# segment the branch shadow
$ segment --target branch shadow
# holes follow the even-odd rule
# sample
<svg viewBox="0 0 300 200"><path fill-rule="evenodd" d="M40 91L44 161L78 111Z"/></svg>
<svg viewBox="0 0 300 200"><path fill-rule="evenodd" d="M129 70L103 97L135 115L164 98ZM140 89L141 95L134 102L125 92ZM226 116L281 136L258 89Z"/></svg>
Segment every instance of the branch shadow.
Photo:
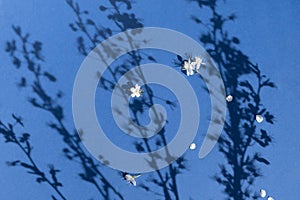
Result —
<svg viewBox="0 0 300 200"><path fill-rule="evenodd" d="M143 31L143 25L137 17L133 13L129 13L132 7L132 2L125 0L110 0L108 5L100 5L98 10L107 15L108 20L116 27L104 27L100 25L86 15L87 11L80 11L78 4L68 0L67 2L75 14L77 19L75 23L69 24L74 32L80 32L77 40L78 50L83 56L87 56L87 52L93 51L95 53L94 57L102 62L105 66L111 65L107 60L116 58L119 53L124 51L128 52L125 61L113 68L108 67L107 69L109 76L105 77L102 72L96 72L99 79L98 87L111 92L118 90L118 94L129 108L133 119L125 122L122 128L128 133L136 134L142 136L141 140L134 143L135 147L138 152L148 152L150 156L147 161L150 167L155 171L149 174L148 180L162 190L163 194L148 188L150 187L143 184L140 186L147 191L151 191L156 195L163 195L165 199L179 199L179 195L177 183L177 175L181 173L185 168L185 159L181 158L162 170L158 170L157 164L157 160L161 159L166 161L175 160L166 147L166 158L161 158L156 153L151 153L156 147L167 146L166 131L163 125L163 121L161 113L153 107L155 97L159 99L175 109L176 105L174 101L155 96L154 91L146 83L143 70L139 68L131 71L122 83L118 85L118 80L128 72L132 67L139 66L146 61L156 62L155 58L136 49L140 46L139 42L132 39ZM143 127L139 119L139 115L152 108L153 116L151 120L156 130L160 130L154 144L147 138L149 129ZM143 84L143 97L129 102L130 90L137 82ZM125 32L125 37L120 37L115 41L110 41L109 45L102 44L101 48L95 48L101 41L106 39L111 36L114 32ZM120 115L125 116L121 109L116 106L111 108ZM110 158L105 158L108 163ZM143 43L148 41L139 41ZM99 156L103 159L103 155ZM115 31L111 30L115 28Z"/></svg>
<svg viewBox="0 0 300 200"><path fill-rule="evenodd" d="M226 160L226 164L219 164L220 172L213 177L215 181L224 187L223 191L227 199L241 200L250 199L258 199L258 191L251 188L258 177L262 176L259 164L269 165L271 163L259 153L253 146L265 148L272 142L272 137L267 130L262 129L257 126L257 116L263 117L267 123L274 124L274 116L264 106L261 99L262 89L267 88L276 88L275 84L261 72L259 66L251 61L238 47L240 40L234 36L230 36L225 28L225 24L236 19L235 13L228 16L222 15L218 10L218 4L221 2L217 0L188 0L191 2L196 2L200 9L205 9L211 13L208 23L205 23L195 15L191 17L193 21L208 30L200 35L200 40L219 67L226 89L227 94L233 96L233 101L227 102L229 113L225 123L224 132L218 141L220 153L224 155Z"/></svg>
<svg viewBox="0 0 300 200"><path fill-rule="evenodd" d="M0 120L0 134L6 140L3 142L13 144L18 147L25 156L27 161L20 160L8 161L6 162L7 166L12 167L16 167L16 166L26 169L27 173L35 176L36 177L35 181L40 184L45 183L49 185L56 193L61 199L65 200L67 198L63 194L59 188L64 186L58 179L57 174L61 171L55 168L53 164L48 165L49 170L48 173L43 171L38 165L34 158L32 154L33 147L30 141L30 133L22 133L21 135L16 133L17 126L21 126L23 130L24 124L22 120L22 117L12 114L12 117L15 123L7 123L7 126Z"/></svg>
<svg viewBox="0 0 300 200"><path fill-rule="evenodd" d="M43 68L44 63L44 59L42 56L42 42L38 41L31 41L29 33L22 33L20 26L12 26L13 29L17 37L17 40L8 41L6 45L6 51L12 59L13 63L17 69L24 67L32 77L21 77L21 83L17 85L25 90L25 88L33 90L29 94L28 101L32 106L42 110L49 114L53 117L53 121L48 123L47 125L60 135L66 146L63 150L65 155L68 159L81 164L83 172L77 173L83 180L93 185L100 194L103 199L111 199L113 194L114 198L121 199L125 199L116 189L104 174L100 171L98 162L94 159L86 152L76 131L68 130L65 125L64 118L64 108L59 102L63 95L61 91L57 91L54 95L47 91L45 85L47 84L56 82L56 77ZM51 164L50 169L50 173L55 183L55 173L58 172ZM40 182L45 181L44 179L39 179ZM61 186L59 183L55 187Z"/></svg>

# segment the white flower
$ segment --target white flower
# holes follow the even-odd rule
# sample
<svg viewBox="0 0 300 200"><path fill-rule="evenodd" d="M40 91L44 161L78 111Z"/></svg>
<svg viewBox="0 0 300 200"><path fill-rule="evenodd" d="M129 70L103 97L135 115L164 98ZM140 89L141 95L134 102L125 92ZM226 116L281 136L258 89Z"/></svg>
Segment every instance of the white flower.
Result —
<svg viewBox="0 0 300 200"><path fill-rule="evenodd" d="M193 150L196 148L196 144L195 143L192 143L192 145L191 143L189 147L192 151Z"/></svg>
<svg viewBox="0 0 300 200"><path fill-rule="evenodd" d="M232 95L228 95L226 98L226 99L227 102L231 102L233 100L233 96Z"/></svg>
<svg viewBox="0 0 300 200"><path fill-rule="evenodd" d="M186 71L187 76L193 75L196 71L196 73L200 73L199 70L202 64L204 64L203 59L201 57L197 56L194 59L190 58L189 59L184 61L182 68L182 70Z"/></svg>
<svg viewBox="0 0 300 200"><path fill-rule="evenodd" d="M270 196L266 199L269 200L274 200L274 198Z"/></svg>
<svg viewBox="0 0 300 200"><path fill-rule="evenodd" d="M130 89L131 93L131 97L140 97L142 93L142 90L141 90L139 85L137 84L136 83L135 87L131 87Z"/></svg>
<svg viewBox="0 0 300 200"><path fill-rule="evenodd" d="M193 75L194 74L194 70L195 68L191 61L191 59L188 59L188 61L184 61L183 70L187 70L186 71L187 76Z"/></svg>
<svg viewBox="0 0 300 200"><path fill-rule="evenodd" d="M203 61L203 59L198 56L195 56L194 62L192 62L192 64L194 67L197 73L199 73L200 66L203 64L204 64Z"/></svg>
<svg viewBox="0 0 300 200"><path fill-rule="evenodd" d="M266 190L262 189L260 191L260 195L262 198L266 197Z"/></svg>
<svg viewBox="0 0 300 200"><path fill-rule="evenodd" d="M260 115L256 115L256 120L259 124L260 123L265 119Z"/></svg>
<svg viewBox="0 0 300 200"><path fill-rule="evenodd" d="M141 176L141 174L137 175L136 176L125 173L124 175L124 179L133 185L136 186L136 183L135 178L137 178Z"/></svg>

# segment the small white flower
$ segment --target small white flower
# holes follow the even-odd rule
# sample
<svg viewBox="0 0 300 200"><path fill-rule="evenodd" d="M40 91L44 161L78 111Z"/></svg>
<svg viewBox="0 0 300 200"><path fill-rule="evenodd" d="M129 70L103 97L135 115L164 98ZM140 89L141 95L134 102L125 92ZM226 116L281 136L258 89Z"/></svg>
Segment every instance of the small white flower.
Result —
<svg viewBox="0 0 300 200"><path fill-rule="evenodd" d="M131 87L130 89L131 95L131 97L135 98L133 97L140 97L142 93L142 90L141 90L139 85L137 84L136 83L135 87Z"/></svg>
<svg viewBox="0 0 300 200"><path fill-rule="evenodd" d="M260 195L262 198L266 197L266 190L262 189L260 191Z"/></svg>
<svg viewBox="0 0 300 200"><path fill-rule="evenodd" d="M266 199L269 200L274 200L274 198L270 196Z"/></svg>
<svg viewBox="0 0 300 200"><path fill-rule="evenodd" d="M125 173L124 175L124 179L133 185L136 186L136 183L135 178L137 178L141 176L141 174L137 175L136 176Z"/></svg>
<svg viewBox="0 0 300 200"><path fill-rule="evenodd" d="M260 123L265 119L260 115L256 115L256 120L259 124Z"/></svg>
<svg viewBox="0 0 300 200"><path fill-rule="evenodd" d="M196 148L196 144L195 143L192 143L192 145L191 143L189 147L192 151L193 150Z"/></svg>
<svg viewBox="0 0 300 200"><path fill-rule="evenodd" d="M193 75L196 71L196 73L200 73L199 70L202 64L204 64L203 59L201 57L197 56L196 55L194 59L190 58L189 59L184 61L182 68L182 70L186 71L187 76Z"/></svg>
<svg viewBox="0 0 300 200"><path fill-rule="evenodd" d="M199 73L200 66L203 64L204 64L203 59L198 56L195 56L194 62L190 63L194 66L196 72Z"/></svg>
<svg viewBox="0 0 300 200"><path fill-rule="evenodd" d="M226 99L227 102L231 102L233 100L233 96L232 95L228 95L226 98Z"/></svg>
<svg viewBox="0 0 300 200"><path fill-rule="evenodd" d="M183 70L185 70L188 77L189 76L194 74L194 69L195 69L194 65L192 65L191 59L188 59L188 61L184 61Z"/></svg>

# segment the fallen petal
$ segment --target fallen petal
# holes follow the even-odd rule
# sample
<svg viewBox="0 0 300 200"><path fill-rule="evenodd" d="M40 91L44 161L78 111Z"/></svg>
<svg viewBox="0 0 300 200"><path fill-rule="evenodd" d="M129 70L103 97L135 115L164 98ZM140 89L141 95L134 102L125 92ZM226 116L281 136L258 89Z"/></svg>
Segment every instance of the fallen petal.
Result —
<svg viewBox="0 0 300 200"><path fill-rule="evenodd" d="M259 124L260 123L264 120L262 116L260 115L256 115L256 120Z"/></svg>
<svg viewBox="0 0 300 200"><path fill-rule="evenodd" d="M192 151L193 150L196 148L196 144L195 143L192 143L192 145L191 143L189 147Z"/></svg>
<svg viewBox="0 0 300 200"><path fill-rule="evenodd" d="M226 99L227 102L231 102L233 100L233 96L232 95L228 95L226 98Z"/></svg>
<svg viewBox="0 0 300 200"><path fill-rule="evenodd" d="M262 198L266 197L266 190L262 189L260 191L260 195Z"/></svg>

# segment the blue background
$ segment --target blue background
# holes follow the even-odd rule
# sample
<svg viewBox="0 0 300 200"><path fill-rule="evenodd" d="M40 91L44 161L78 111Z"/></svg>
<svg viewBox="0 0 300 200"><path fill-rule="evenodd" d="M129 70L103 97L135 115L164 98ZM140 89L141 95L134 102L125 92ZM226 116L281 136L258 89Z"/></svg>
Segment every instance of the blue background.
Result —
<svg viewBox="0 0 300 200"><path fill-rule="evenodd" d="M250 1L231 0L220 4L219 9L222 14L236 13L237 19L233 22L227 23L226 28L230 34L238 37L241 41L240 48L254 63L258 63L263 73L276 83L277 89L264 90L262 98L264 103L276 116L276 121L274 125L270 126L263 123L260 127L266 127L272 134L274 141L270 147L261 150L272 164L262 168L264 176L258 179L255 185L256 189L264 188L276 199L296 199L300 194L300 137L298 132L299 128L300 62L299 56L300 38L299 30L300 26L300 2L296 0ZM11 63L9 56L4 52L5 42L13 37L12 24L20 25L24 31L29 32L32 37L43 42L43 53L46 57L46 66L58 79L58 83L46 85L50 91L58 88L65 93L62 102L66 115L65 122L71 130L73 126L71 107L72 88L75 76L83 58L77 51L75 34L71 31L68 25L74 21L75 16L65 2L60 0L47 1L29 0L31 1L0 0L0 66L1 80L0 117L2 121L9 121L12 112L24 116L25 130L32 134L31 140L34 147L33 155L41 167L46 169L48 163L53 163L63 172L58 175L64 186L61 190L70 199L98 199L98 195L94 189L80 179L75 173L80 169L79 164L66 160L61 150L64 145L59 136L51 133L52 130L43 125L51 120L49 116L33 107L26 101L27 93L17 88L16 84L23 72L15 70ZM205 16L206 12L200 13L195 3L190 3L186 1L153 0L137 2L132 8L137 17L142 19L144 26L153 26L169 28L179 31L197 40L201 32L201 28L190 19L191 14L197 14ZM224 158L216 148L204 159L199 160L197 155L198 151L188 151L186 155L188 160L188 171L178 177L180 196L184 199L223 199L221 188L211 177L217 172L218 163L224 162ZM0 142L0 199L50 199L52 192L46 184L37 184L32 176L26 173L24 169L8 167L5 163L23 157L22 153L14 146ZM122 194L129 199L154 199L154 195L128 185L112 170L103 168L105 172L111 181ZM202 104L200 120L204 121L199 132L205 132L209 112L205 107L205 96ZM82 1L78 3L84 8L96 12L98 8L96 1ZM147 185L146 174L136 180ZM204 137L200 133L199 140Z"/></svg>

